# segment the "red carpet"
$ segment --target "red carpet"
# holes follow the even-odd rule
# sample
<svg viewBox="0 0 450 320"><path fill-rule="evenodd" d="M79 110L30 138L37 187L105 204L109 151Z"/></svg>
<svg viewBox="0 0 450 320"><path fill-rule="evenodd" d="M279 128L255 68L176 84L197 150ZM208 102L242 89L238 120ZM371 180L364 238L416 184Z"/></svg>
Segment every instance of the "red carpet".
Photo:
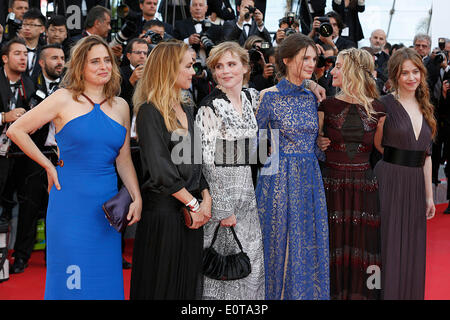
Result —
<svg viewBox="0 0 450 320"><path fill-rule="evenodd" d="M428 222L427 259L426 291L425 296L426 300L450 300L450 215L445 215L442 213L448 205L444 204L436 206L438 213L434 219ZM30 259L28 268L23 273L15 275L10 275L10 279L0 284L0 300L38 300L43 299L44 295L45 275L45 268L43 251L35 251ZM129 287L131 270L124 270L124 275L125 297L129 299ZM131 262L133 240L127 239L125 256L127 260Z"/></svg>

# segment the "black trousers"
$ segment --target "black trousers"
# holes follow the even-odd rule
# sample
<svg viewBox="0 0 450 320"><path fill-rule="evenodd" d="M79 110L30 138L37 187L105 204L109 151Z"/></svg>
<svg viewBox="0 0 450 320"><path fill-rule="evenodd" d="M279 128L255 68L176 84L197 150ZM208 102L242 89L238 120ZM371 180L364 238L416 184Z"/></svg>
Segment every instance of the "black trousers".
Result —
<svg viewBox="0 0 450 320"><path fill-rule="evenodd" d="M448 182L450 177L450 119L442 117L438 117L438 133L434 143L432 147L432 180L437 182L439 171L440 165L447 161L444 171ZM450 200L450 188L447 188L447 200Z"/></svg>

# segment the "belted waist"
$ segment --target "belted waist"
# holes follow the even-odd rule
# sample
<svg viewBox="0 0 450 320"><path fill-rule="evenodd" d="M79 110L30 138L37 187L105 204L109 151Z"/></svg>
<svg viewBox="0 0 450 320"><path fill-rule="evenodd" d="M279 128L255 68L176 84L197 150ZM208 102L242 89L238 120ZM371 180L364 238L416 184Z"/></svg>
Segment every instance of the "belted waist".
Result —
<svg viewBox="0 0 450 320"><path fill-rule="evenodd" d="M383 160L386 162L403 166L412 167L423 167L425 163L426 155L426 151L403 150L392 147L386 146L384 149Z"/></svg>

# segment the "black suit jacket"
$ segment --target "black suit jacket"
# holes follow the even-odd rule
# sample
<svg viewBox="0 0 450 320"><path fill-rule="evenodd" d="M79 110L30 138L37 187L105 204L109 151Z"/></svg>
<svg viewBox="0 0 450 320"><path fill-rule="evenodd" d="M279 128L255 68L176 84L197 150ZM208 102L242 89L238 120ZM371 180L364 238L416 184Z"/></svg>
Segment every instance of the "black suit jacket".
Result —
<svg viewBox="0 0 450 320"><path fill-rule="evenodd" d="M196 32L194 21L191 17L186 19L177 21L176 20L174 32L174 36L176 39L183 40L187 38ZM223 27L213 24L212 23L207 32L208 37L216 44L222 41L224 37L223 32Z"/></svg>
<svg viewBox="0 0 450 320"><path fill-rule="evenodd" d="M41 150L44 149L44 145L46 141L49 131L49 123L47 123L35 132L32 136L32 138L35 143ZM41 71L38 75L35 83L34 83L36 91L40 90L44 93L46 97L49 95L45 81L45 80Z"/></svg>
<svg viewBox="0 0 450 320"><path fill-rule="evenodd" d="M142 33L143 27L144 25L147 21L143 19L142 13L138 16L137 20L136 29L136 33L131 36L130 39L137 37ZM164 25L165 33L170 34L168 35L174 36L174 30L172 26L172 25L169 24L161 21ZM160 21L159 19L155 19L155 20L159 20Z"/></svg>
<svg viewBox="0 0 450 320"><path fill-rule="evenodd" d="M337 12L342 18L346 26L349 27L349 37L352 41L356 43L365 37L362 29L359 18L359 12L365 12L365 6L357 5L354 9L345 7L345 3L343 0L340 5L336 4L333 0L332 5L333 10Z"/></svg>
<svg viewBox="0 0 450 320"><path fill-rule="evenodd" d="M340 36L336 42L335 44L339 51L340 51L351 48L357 48L356 44L352 41L345 37ZM317 44L322 45L324 44L317 35L314 40Z"/></svg>
<svg viewBox="0 0 450 320"><path fill-rule="evenodd" d="M240 29L237 25L238 17L235 20L225 21L223 27L225 36L225 40L232 41L238 41L241 46L243 46L245 42L250 36L255 35L261 37L266 42L272 43L270 35L268 31L264 26L263 32L260 32L256 23L253 19L249 32L248 37L245 32L245 31Z"/></svg>
<svg viewBox="0 0 450 320"><path fill-rule="evenodd" d="M309 8L306 5L306 1L302 1L301 3L300 12L300 20L302 32L303 34L308 35L310 32L314 17L319 16L324 16L325 14L326 0L312 0L310 2L314 12L309 12Z"/></svg>
<svg viewBox="0 0 450 320"><path fill-rule="evenodd" d="M28 75L33 82L34 83L36 83L38 77L41 72L41 67L38 61L42 46L39 43L38 46L36 48L35 56L34 58L35 62L32 70L28 69L28 64L27 67L26 74ZM31 75L30 73L31 70Z"/></svg>
<svg viewBox="0 0 450 320"><path fill-rule="evenodd" d="M130 82L129 80L133 72L129 64L125 65L124 65L120 68L121 80L121 89L120 96L128 102L130 109L130 118L132 115L133 106L132 103L132 98L134 91L134 87Z"/></svg>
<svg viewBox="0 0 450 320"><path fill-rule="evenodd" d="M376 58L375 64L375 68L377 72L377 78L381 79L384 84L388 79L388 62L390 58L390 56L383 51L381 51Z"/></svg>
<svg viewBox="0 0 450 320"><path fill-rule="evenodd" d="M22 82L22 88L23 96L19 93L19 98L16 105L16 108L24 108L27 112L29 109L29 101L31 96L35 90L33 83L27 75L23 75L20 80L18 80ZM12 95L9 82L5 76L4 68L0 66L0 112L9 112L9 104L8 106L10 96ZM13 143L11 147L14 151L19 151L17 146L16 147ZM4 125L0 125L0 131L3 131Z"/></svg>
<svg viewBox="0 0 450 320"><path fill-rule="evenodd" d="M208 10L205 16L209 16L212 12L216 13L218 17L226 21L227 20L232 20L236 18L235 13L231 5L229 0L207 0Z"/></svg>

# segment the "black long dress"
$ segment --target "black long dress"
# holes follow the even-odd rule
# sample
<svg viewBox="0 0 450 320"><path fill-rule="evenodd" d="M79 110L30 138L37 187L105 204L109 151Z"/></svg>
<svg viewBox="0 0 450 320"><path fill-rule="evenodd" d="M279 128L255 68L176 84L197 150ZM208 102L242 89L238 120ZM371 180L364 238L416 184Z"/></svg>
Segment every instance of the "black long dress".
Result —
<svg viewBox="0 0 450 320"><path fill-rule="evenodd" d="M131 278L130 299L180 300L201 298L202 290L202 266L203 228L193 230L186 227L180 210L183 204L171 195L184 187L198 199L202 190L209 188L202 174L202 165L194 163L194 138L194 120L192 107L183 106L188 121L189 133L183 140L178 140L181 136L167 131L162 114L151 104L144 104L139 111L136 122L140 148L144 180L142 188L143 207L141 219L138 224L135 237ZM174 163L177 157L187 156L180 165ZM190 154L181 152L181 146L185 147L184 151L190 148Z"/></svg>
<svg viewBox="0 0 450 320"><path fill-rule="evenodd" d="M426 252L426 199L424 177L424 171L422 167L410 167L393 164L380 160L375 167L375 173L379 182L379 187L381 222L382 260L382 292L385 300L423 300L425 288ZM380 98L386 108L386 119L384 125L382 145L407 150L426 151L430 156L432 139L430 128L424 117L418 140L416 139L409 115L400 103L391 94Z"/></svg>

